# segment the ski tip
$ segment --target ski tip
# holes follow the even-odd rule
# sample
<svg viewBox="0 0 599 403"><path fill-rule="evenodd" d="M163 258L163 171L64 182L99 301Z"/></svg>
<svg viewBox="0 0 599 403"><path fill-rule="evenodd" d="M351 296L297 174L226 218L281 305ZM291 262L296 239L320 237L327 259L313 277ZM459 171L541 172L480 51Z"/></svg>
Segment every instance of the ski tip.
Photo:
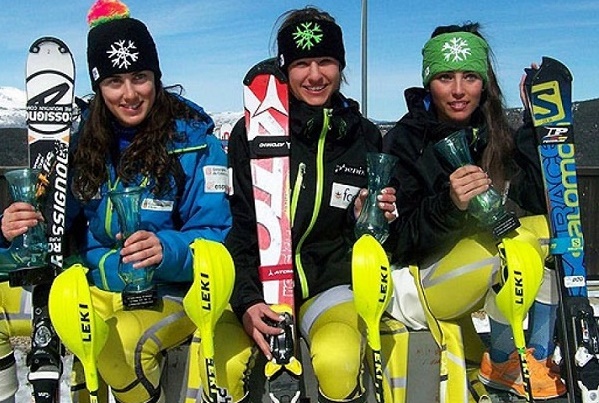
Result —
<svg viewBox="0 0 599 403"><path fill-rule="evenodd" d="M243 80L243 84L247 86L253 81L255 77L264 74L273 75L281 81L283 82L287 82L287 78L283 72L279 67L276 58L270 58L262 61L253 66L248 72L245 76Z"/></svg>
<svg viewBox="0 0 599 403"><path fill-rule="evenodd" d="M540 65L548 67L550 66L553 67L557 67L567 69L567 67L560 61L554 58L547 56L543 56L542 59L542 64Z"/></svg>
<svg viewBox="0 0 599 403"><path fill-rule="evenodd" d="M52 42L58 45L59 51L64 54L65 53L71 53L70 50L64 41L55 37L45 36L46 37L41 37L34 41L30 47L29 50L30 53L39 53L42 44L48 42Z"/></svg>
<svg viewBox="0 0 599 403"><path fill-rule="evenodd" d="M571 72L565 64L558 60L548 56L543 56L541 65L534 76L533 83L544 82L557 79L564 83L567 82L571 82L573 78Z"/></svg>

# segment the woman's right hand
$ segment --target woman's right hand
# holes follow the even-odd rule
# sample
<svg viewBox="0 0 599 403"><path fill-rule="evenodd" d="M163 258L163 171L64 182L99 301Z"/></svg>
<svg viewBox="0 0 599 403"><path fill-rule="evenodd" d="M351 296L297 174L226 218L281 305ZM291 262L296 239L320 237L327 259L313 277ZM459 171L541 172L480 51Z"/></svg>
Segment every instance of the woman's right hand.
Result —
<svg viewBox="0 0 599 403"><path fill-rule="evenodd" d="M467 210L470 200L488 190L491 184L491 180L483 169L474 165L466 165L455 170L449 177L450 183L450 198L459 210L463 211Z"/></svg>
<svg viewBox="0 0 599 403"><path fill-rule="evenodd" d="M12 242L14 238L25 233L29 228L33 227L43 220L42 214L31 205L24 202L15 202L10 205L4 210L1 222L1 228L4 238L10 242Z"/></svg>
<svg viewBox="0 0 599 403"><path fill-rule="evenodd" d="M284 331L280 328L271 326L267 323L267 319L278 323L281 319L280 315L272 310L266 303L258 303L247 309L242 318L244 328L247 334L250 335L269 361L272 359L272 355L268 341L266 339L265 335L277 335Z"/></svg>

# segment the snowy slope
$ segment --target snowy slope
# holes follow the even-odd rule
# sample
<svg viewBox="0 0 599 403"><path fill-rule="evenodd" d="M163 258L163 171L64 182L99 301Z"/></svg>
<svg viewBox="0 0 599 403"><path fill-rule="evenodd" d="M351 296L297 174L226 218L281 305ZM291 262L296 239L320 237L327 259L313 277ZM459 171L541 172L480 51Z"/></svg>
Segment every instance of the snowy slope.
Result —
<svg viewBox="0 0 599 403"><path fill-rule="evenodd" d="M11 87L0 87L0 127L25 127L26 113L25 109L26 101L26 95L24 91Z"/></svg>

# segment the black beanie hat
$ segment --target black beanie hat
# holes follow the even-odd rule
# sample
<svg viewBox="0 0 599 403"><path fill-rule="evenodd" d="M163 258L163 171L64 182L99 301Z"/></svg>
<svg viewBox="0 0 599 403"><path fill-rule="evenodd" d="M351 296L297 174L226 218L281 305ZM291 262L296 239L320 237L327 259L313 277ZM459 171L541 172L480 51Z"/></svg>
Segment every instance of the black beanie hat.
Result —
<svg viewBox="0 0 599 403"><path fill-rule="evenodd" d="M304 58L321 57L331 57L339 61L341 71L345 66L345 51L343 41L341 28L334 22L326 20L308 20L291 24L282 29L277 36L278 58L279 67L286 72L288 67L293 61Z"/></svg>
<svg viewBox="0 0 599 403"><path fill-rule="evenodd" d="M88 13L88 22L91 28L88 34L87 61L92 87L95 91L103 79L116 74L136 72L143 70L151 70L155 75L156 82L161 79L161 72L156 47L153 39L144 23L134 18L129 18L129 8L118 0L97 0Z"/></svg>

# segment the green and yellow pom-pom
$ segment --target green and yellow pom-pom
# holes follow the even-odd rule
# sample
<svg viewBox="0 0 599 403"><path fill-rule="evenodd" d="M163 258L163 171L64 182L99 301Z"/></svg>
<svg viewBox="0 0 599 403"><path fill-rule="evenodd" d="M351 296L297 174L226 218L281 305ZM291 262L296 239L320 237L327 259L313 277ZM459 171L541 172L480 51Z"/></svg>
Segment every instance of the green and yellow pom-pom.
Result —
<svg viewBox="0 0 599 403"><path fill-rule="evenodd" d="M87 21L90 27L91 28L112 20L124 18L128 18L130 14L129 8L123 3L118 0L97 0L92 6L87 15Z"/></svg>

